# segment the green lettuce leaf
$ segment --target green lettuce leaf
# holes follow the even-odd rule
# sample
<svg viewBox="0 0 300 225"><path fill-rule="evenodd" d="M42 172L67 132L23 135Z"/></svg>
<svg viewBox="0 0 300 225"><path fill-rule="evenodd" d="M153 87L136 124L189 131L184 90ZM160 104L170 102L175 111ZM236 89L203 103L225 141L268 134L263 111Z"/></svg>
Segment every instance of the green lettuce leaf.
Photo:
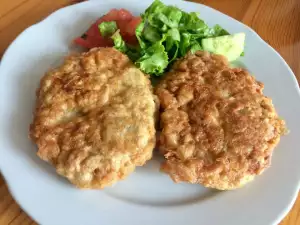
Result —
<svg viewBox="0 0 300 225"><path fill-rule="evenodd" d="M169 30L168 30L167 34L166 32L162 40L165 44L165 48L167 52L169 59L169 63L170 63L176 59L178 55L179 46L180 40L181 39L179 30L177 28L173 28Z"/></svg>
<svg viewBox="0 0 300 225"><path fill-rule="evenodd" d="M102 36L104 37L109 36L116 32L116 31L118 28L117 29L117 25L115 21L112 21L108 22L103 22L98 25L98 27Z"/></svg>
<svg viewBox="0 0 300 225"><path fill-rule="evenodd" d="M121 35L120 34L120 30L117 30L111 37L114 43L114 48L115 48L120 51L124 53L126 53L128 49L126 44Z"/></svg>
<svg viewBox="0 0 300 225"><path fill-rule="evenodd" d="M137 39L139 43L139 45L141 49L145 49L147 46L147 44L144 39L143 34L144 29L145 25L144 21L143 23L142 21L137 27L135 32L136 34Z"/></svg>
<svg viewBox="0 0 300 225"><path fill-rule="evenodd" d="M128 55L128 56L132 61L136 61L139 57L140 59L140 47L138 46L131 46L125 43L125 42L120 34L120 32L118 29L111 37L114 43L114 48L115 48L120 51Z"/></svg>
<svg viewBox="0 0 300 225"><path fill-rule="evenodd" d="M165 36L166 46L166 50L168 51L174 46L172 45L176 45L176 43L179 43L181 38L180 37L180 33L178 29L174 28L169 30L168 31Z"/></svg>
<svg viewBox="0 0 300 225"><path fill-rule="evenodd" d="M155 0L145 11L141 16L143 21L136 28L135 33L138 43L136 46L132 46L126 43L125 42L119 32L115 32L117 27L105 21L98 26L102 34L110 34L114 33L112 37L115 48L128 55L133 62L144 72L152 75L159 76L165 72L172 65L173 61L187 54L189 51L193 53L202 49L201 43L203 38L227 35L230 34L218 24L211 28L201 19L200 20L198 13L192 12L191 13L185 12L174 6L167 6L159 0Z"/></svg>
<svg viewBox="0 0 300 225"><path fill-rule="evenodd" d="M156 0L146 9L144 14L142 14L142 18L145 18L152 14L156 13L161 11L162 8L166 7L161 1L157 0Z"/></svg>
<svg viewBox="0 0 300 225"><path fill-rule="evenodd" d="M168 56L163 45L161 43L157 42L148 48L144 51L142 56L136 61L136 65L143 71L148 74L159 75L163 73L169 62L168 60Z"/></svg>
<svg viewBox="0 0 300 225"><path fill-rule="evenodd" d="M187 33L182 33L181 36L181 41L179 45L180 55L183 56L188 52L190 46L191 38L192 35L191 34L186 32Z"/></svg>
<svg viewBox="0 0 300 225"><path fill-rule="evenodd" d="M183 12L183 14L179 24L180 29L183 30L187 31L191 33L204 33L209 29L205 22L198 17L198 13L193 12L189 13Z"/></svg>
<svg viewBox="0 0 300 225"><path fill-rule="evenodd" d="M150 25L149 25L145 26L145 27L143 31L144 38L149 41L153 43L161 40L161 34L158 29Z"/></svg>
<svg viewBox="0 0 300 225"><path fill-rule="evenodd" d="M193 55L196 51L203 50L202 45L201 47L200 43L196 42L192 42L192 44L190 48L190 51Z"/></svg>
<svg viewBox="0 0 300 225"><path fill-rule="evenodd" d="M182 14L182 11L176 7L172 6L168 6L164 5L161 1L157 0L155 0L146 10L144 15L142 15L143 18L148 20L148 23L152 26L157 28L161 30L161 31L165 31L169 28L174 28L178 27Z"/></svg>
<svg viewBox="0 0 300 225"><path fill-rule="evenodd" d="M215 27L209 29L206 34L207 37L216 37L220 36L229 35L230 33L224 29L219 25L218 24L214 26Z"/></svg>

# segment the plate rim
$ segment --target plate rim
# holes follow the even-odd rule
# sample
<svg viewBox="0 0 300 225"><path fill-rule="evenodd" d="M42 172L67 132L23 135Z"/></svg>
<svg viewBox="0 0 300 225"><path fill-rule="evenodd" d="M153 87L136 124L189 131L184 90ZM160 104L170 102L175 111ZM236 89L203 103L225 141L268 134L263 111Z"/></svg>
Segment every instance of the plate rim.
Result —
<svg viewBox="0 0 300 225"><path fill-rule="evenodd" d="M260 37L252 28L245 24L213 8L200 3L189 2L178 0L173 0L175 6L176 3L183 4L188 4L201 5L201 7L208 8L213 11L222 15L229 18L235 22L233 23L238 23L246 28L253 34L254 34L256 39L261 42L273 52L273 54L276 54L284 64L284 65L288 71L292 75L293 82L297 91L298 97L300 100L300 90L298 81L293 71L283 57L269 44ZM62 13L63 11L70 10L73 8L82 7L82 5L95 4L99 3L99 1L86 1L82 2L67 6L66 6L55 11L42 20L30 26L20 33L10 44L3 54L2 58L0 62L0 73L3 67L3 63L7 57L11 50L18 40L22 38L26 33L38 26L42 26L44 24L49 20L57 15ZM24 208L16 193L18 191L13 187L13 183L7 175L3 172L4 170L0 163L0 171L5 181L10 193L21 208L34 220L38 222L34 215L28 210ZM289 204L286 208L282 209L282 213L275 218L274 219L274 224L279 223L288 213L291 209L297 198L300 187L300 179L298 179L298 186L294 188L294 192L290 198L291 200ZM138 2L138 0L125 0L131 2ZM121 0L110 0L110 2L118 2Z"/></svg>

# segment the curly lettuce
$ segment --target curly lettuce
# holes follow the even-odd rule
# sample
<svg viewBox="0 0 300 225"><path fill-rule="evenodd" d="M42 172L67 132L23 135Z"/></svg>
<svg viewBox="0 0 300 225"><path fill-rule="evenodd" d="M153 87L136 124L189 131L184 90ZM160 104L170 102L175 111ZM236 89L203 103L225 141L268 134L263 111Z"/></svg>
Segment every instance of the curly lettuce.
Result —
<svg viewBox="0 0 300 225"><path fill-rule="evenodd" d="M167 6L159 0L155 0L145 11L141 16L143 21L136 27L136 37L138 41L138 46L133 47L125 43L118 31L111 37L114 41L114 47L129 56L141 70L148 74L159 76L164 73L171 63L178 58L182 57L189 51L194 52L198 50L202 50L201 41L204 38L221 36L229 34L228 32L218 25L211 28L202 20L198 16L196 12L187 13L174 6ZM98 26L102 34L106 34L116 30L114 24L108 24L108 22L104 22Z"/></svg>

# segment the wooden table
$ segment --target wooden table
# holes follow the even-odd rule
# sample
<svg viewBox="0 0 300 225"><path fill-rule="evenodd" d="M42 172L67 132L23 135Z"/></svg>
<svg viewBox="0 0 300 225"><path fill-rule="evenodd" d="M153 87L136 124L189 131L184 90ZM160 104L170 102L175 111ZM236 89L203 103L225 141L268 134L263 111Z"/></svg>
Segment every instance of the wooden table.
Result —
<svg viewBox="0 0 300 225"><path fill-rule="evenodd" d="M195 1L206 4L239 20L253 28L259 35L276 49L285 59L291 67L300 82L300 0L195 0ZM49 1L41 0L1 0L0 15L0 54L1 56L12 40L23 30L27 27L39 21L57 9L76 2L71 0L53 0ZM8 190L3 179L0 174L0 225L12 224L15 225L36 224L27 216L13 199ZM279 225L293 225L300 224L300 195L297 201L293 208L286 218Z"/></svg>

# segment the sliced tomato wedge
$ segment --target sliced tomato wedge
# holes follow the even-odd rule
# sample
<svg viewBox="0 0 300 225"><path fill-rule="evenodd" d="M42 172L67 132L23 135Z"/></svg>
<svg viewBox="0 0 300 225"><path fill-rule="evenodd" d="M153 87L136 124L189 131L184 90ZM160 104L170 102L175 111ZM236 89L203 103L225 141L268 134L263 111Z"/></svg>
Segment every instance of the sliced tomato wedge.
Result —
<svg viewBox="0 0 300 225"><path fill-rule="evenodd" d="M105 21L114 21L118 19L119 17L119 10L115 9L111 9L108 13L101 18L99 18L103 20L100 22ZM97 20L96 23L98 22Z"/></svg>
<svg viewBox="0 0 300 225"><path fill-rule="evenodd" d="M118 13L119 18L117 19L120 20L126 20L124 21L128 20L127 21L132 19L133 17L133 16L128 10L124 9L120 9Z"/></svg>
<svg viewBox="0 0 300 225"><path fill-rule="evenodd" d="M134 45L138 43L135 35L135 31L137 26L141 23L142 19L139 17L134 17L129 21L120 21L118 22L118 26L120 30L120 32L122 36L125 41L126 42L132 45Z"/></svg>
<svg viewBox="0 0 300 225"><path fill-rule="evenodd" d="M134 17L127 25L125 29L128 34L132 36L135 36L135 32L136 28L141 22L142 21L141 17Z"/></svg>
<svg viewBox="0 0 300 225"><path fill-rule="evenodd" d="M116 21L118 27L123 38L127 43L132 44L138 44L135 35L135 30L137 26L141 21L141 17L134 17L128 10L124 9L116 10L118 9L112 9L105 15L100 18L94 23L91 26L85 33L83 37L79 37L74 40L74 43L78 45L88 49L96 47L108 47L113 46L113 41L108 37L102 37L98 27L99 24L103 22Z"/></svg>
<svg viewBox="0 0 300 225"><path fill-rule="evenodd" d="M91 48L91 46L90 42L89 42L86 40L80 37L79 37L75 39L74 38L74 43L76 43L76 44L85 48Z"/></svg>

